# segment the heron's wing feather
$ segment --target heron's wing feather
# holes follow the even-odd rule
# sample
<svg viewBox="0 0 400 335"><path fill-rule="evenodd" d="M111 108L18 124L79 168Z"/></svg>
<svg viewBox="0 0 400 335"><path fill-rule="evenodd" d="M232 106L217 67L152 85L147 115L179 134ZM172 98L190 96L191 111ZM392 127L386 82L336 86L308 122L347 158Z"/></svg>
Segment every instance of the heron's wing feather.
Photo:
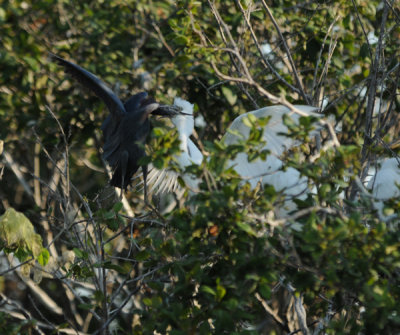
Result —
<svg viewBox="0 0 400 335"><path fill-rule="evenodd" d="M148 176L148 183L150 192L156 194L160 194L170 192L175 190L178 184L177 182L178 174L174 171L169 170L165 169L159 170L153 167L152 166Z"/></svg>
<svg viewBox="0 0 400 335"><path fill-rule="evenodd" d="M149 170L147 178L147 182L150 187L152 183L153 185L156 180L157 180L158 174L157 170L156 170L152 164L150 164L148 168L149 168ZM142 176L138 175L134 178L138 178Z"/></svg>
<svg viewBox="0 0 400 335"><path fill-rule="evenodd" d="M108 136L107 137L105 133L104 139L105 137L105 140L103 148L103 156L106 161L112 166L116 164L118 160L118 153L116 156L116 154L121 146L121 141L119 135L117 134L112 135Z"/></svg>
<svg viewBox="0 0 400 335"><path fill-rule="evenodd" d="M158 194L172 192L176 190L179 186L178 179L179 174L175 171L169 169L165 169L159 170L152 166L151 165L148 177L147 182L149 186L149 190L153 193ZM189 138L188 143L188 152L184 151L181 152L180 155L175 157L179 166L183 169L187 166L194 164L201 164L203 157L200 151L193 142ZM182 177L188 187L194 190L198 189L199 180L192 176L183 173Z"/></svg>
<svg viewBox="0 0 400 335"><path fill-rule="evenodd" d="M229 129L232 131L227 131L222 140L227 145L237 143L238 139L246 140L250 133L250 128L242 121L251 114L257 118L263 118L270 117L269 123L265 126L263 135L264 139L267 143L264 149L270 150L273 155L280 156L286 150L298 144L297 142L291 138L284 135L288 133L288 129L282 119L284 115L290 116L294 122L298 124L301 116L297 113L292 111L284 106L279 105L267 107L241 115L235 119ZM321 117L321 115L313 112L318 109L316 107L296 105L294 106L301 111L304 116L312 116ZM239 133L243 137L238 137ZM314 132L319 132L319 129Z"/></svg>
<svg viewBox="0 0 400 335"><path fill-rule="evenodd" d="M120 116L125 113L125 108L121 101L113 91L101 80L96 76L90 72L77 65L62 58L54 54L50 54L51 58L58 62L59 64L63 66L66 72L70 74L80 83L86 88L90 90L95 94L101 99L102 99L109 110L114 116Z"/></svg>
<svg viewBox="0 0 400 335"><path fill-rule="evenodd" d="M169 178L164 184L164 189L163 189L160 191L165 193L174 191L173 187L174 185L177 180L177 178Z"/></svg>

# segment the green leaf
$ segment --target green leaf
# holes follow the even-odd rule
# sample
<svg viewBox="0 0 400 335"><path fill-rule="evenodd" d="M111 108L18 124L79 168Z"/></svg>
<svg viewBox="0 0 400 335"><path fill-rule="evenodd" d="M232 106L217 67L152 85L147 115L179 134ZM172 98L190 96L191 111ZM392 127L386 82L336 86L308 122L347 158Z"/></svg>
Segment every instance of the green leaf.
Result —
<svg viewBox="0 0 400 335"><path fill-rule="evenodd" d="M156 137L161 137L165 135L165 130L163 128L159 127L156 127L152 129L153 135Z"/></svg>
<svg viewBox="0 0 400 335"><path fill-rule="evenodd" d="M269 285L264 284L260 284L259 287L259 291L261 295L264 299L270 299L271 297L271 287L270 289Z"/></svg>
<svg viewBox="0 0 400 335"><path fill-rule="evenodd" d="M2 8L0 8L0 22L4 22L6 18L6 11Z"/></svg>
<svg viewBox="0 0 400 335"><path fill-rule="evenodd" d="M216 294L215 290L210 287L206 285L204 285L200 287L200 291L210 294L214 296L216 296Z"/></svg>
<svg viewBox="0 0 400 335"><path fill-rule="evenodd" d="M233 106L236 103L237 99L237 95L233 93L233 91L228 87L224 86L223 85L221 89L224 96L227 100L229 104Z"/></svg>
<svg viewBox="0 0 400 335"><path fill-rule="evenodd" d="M252 120L248 117L251 115L248 115L242 118L242 120L243 124L249 128L251 128L255 125L250 121Z"/></svg>
<svg viewBox="0 0 400 335"><path fill-rule="evenodd" d="M263 11L259 10L257 11L253 11L252 10L251 15L258 19L262 20L264 19L264 15Z"/></svg>
<svg viewBox="0 0 400 335"><path fill-rule="evenodd" d="M87 253L77 248L73 248L73 252L75 253L76 257L84 259L87 259L88 257Z"/></svg>
<svg viewBox="0 0 400 335"><path fill-rule="evenodd" d="M103 213L103 215L104 219L109 220L114 219L115 217L115 213L112 211L107 211Z"/></svg>
<svg viewBox="0 0 400 335"><path fill-rule="evenodd" d="M142 299L143 304L149 307L153 306L152 305L152 300L153 299L149 298L146 297Z"/></svg>
<svg viewBox="0 0 400 335"><path fill-rule="evenodd" d="M362 45L360 49L360 57L364 59L365 58L369 57L370 56L368 44L366 43L362 44Z"/></svg>
<svg viewBox="0 0 400 335"><path fill-rule="evenodd" d="M144 250L139 252L138 252L135 257L136 260L139 261L144 261L148 259L151 255L148 251Z"/></svg>
<svg viewBox="0 0 400 335"><path fill-rule="evenodd" d="M176 44L184 46L188 44L188 38L186 36L182 35L176 35L174 39L174 40Z"/></svg>
<svg viewBox="0 0 400 335"><path fill-rule="evenodd" d="M0 240L3 240L5 247L13 250L21 248L26 249L32 254L34 258L37 258L42 251L42 240L40 235L35 233L33 225L27 217L22 213L16 211L12 208L8 208L4 214L0 218Z"/></svg>
<svg viewBox="0 0 400 335"><path fill-rule="evenodd" d="M156 308L162 305L162 301L161 297L157 296L154 296L150 298L148 297L146 297L142 299L143 304L144 304L149 307L153 307Z"/></svg>
<svg viewBox="0 0 400 335"><path fill-rule="evenodd" d="M33 57L25 56L24 58L23 56L24 61L29 65L32 70L37 71L39 69L39 65L38 61L34 58Z"/></svg>
<svg viewBox="0 0 400 335"><path fill-rule="evenodd" d="M221 301L226 294L226 289L220 283L220 278L217 279L216 295L217 301Z"/></svg>
<svg viewBox="0 0 400 335"><path fill-rule="evenodd" d="M252 124L253 125L257 123L258 122L258 118L254 115L252 114L248 114L247 117L250 121Z"/></svg>
<svg viewBox="0 0 400 335"><path fill-rule="evenodd" d="M111 269L116 271L122 274L127 274L130 270L130 269L128 270L119 265L111 263L112 262L105 262L102 267L106 269Z"/></svg>
<svg viewBox="0 0 400 335"><path fill-rule="evenodd" d="M107 227L111 229L112 231L116 231L119 227L119 225L120 221L118 219L114 218L115 219L108 220L106 221Z"/></svg>
<svg viewBox="0 0 400 335"><path fill-rule="evenodd" d="M251 226L246 223L237 221L236 224L240 229L244 231L248 234L251 235L256 236L256 234L252 228L251 227Z"/></svg>
<svg viewBox="0 0 400 335"><path fill-rule="evenodd" d="M102 291L98 290L97 289L94 293L94 298L97 303L99 303L103 302L105 297Z"/></svg>
<svg viewBox="0 0 400 335"><path fill-rule="evenodd" d="M93 305L91 304L87 304L81 303L83 304L79 304L78 307L84 310L89 310L93 308Z"/></svg>
<svg viewBox="0 0 400 335"><path fill-rule="evenodd" d="M122 202L116 202L118 203L114 204L113 209L114 212L118 213L123 207L123 206Z"/></svg>
<svg viewBox="0 0 400 335"><path fill-rule="evenodd" d="M48 263L50 256L49 251L45 248L43 248L37 259L40 265L44 266Z"/></svg>

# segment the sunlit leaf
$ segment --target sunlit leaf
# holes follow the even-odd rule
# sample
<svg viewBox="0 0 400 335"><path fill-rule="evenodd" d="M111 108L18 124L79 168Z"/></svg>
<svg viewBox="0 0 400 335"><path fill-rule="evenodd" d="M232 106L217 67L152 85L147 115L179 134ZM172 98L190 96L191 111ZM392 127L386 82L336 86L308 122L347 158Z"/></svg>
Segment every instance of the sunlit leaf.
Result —
<svg viewBox="0 0 400 335"><path fill-rule="evenodd" d="M16 211L12 208L8 208L4 214L0 218L0 237L4 242L6 247L11 249L12 248L18 249L19 248L25 248L32 253L33 257L37 258L42 250L42 240L39 234L36 234L34 228L32 224L26 216L22 213Z"/></svg>
<svg viewBox="0 0 400 335"><path fill-rule="evenodd" d="M45 248L43 248L41 252L38 256L37 260L39 263L39 264L43 266L47 265L48 262L50 257L49 251Z"/></svg>
<svg viewBox="0 0 400 335"><path fill-rule="evenodd" d="M222 86L222 88L221 89L223 94L229 103L229 104L233 106L236 102L237 100L237 96L230 88L226 86Z"/></svg>

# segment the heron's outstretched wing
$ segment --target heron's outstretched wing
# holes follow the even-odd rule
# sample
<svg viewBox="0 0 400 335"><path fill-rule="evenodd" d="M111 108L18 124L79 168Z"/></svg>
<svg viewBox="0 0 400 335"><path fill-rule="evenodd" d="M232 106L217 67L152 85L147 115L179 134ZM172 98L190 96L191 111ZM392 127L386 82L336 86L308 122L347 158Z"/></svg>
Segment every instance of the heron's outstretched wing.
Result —
<svg viewBox="0 0 400 335"><path fill-rule="evenodd" d="M284 151L289 149L297 144L294 139L284 135L288 133L288 128L283 122L282 117L286 115L290 116L296 124L298 124L301 116L297 113L282 105L276 105L263 108L243 114L236 118L228 129L222 140L227 145L237 143L238 139L246 140L250 133L250 128L242 121L250 114L254 115L257 118L263 118L270 117L268 124L264 127L263 139L267 142L265 148L270 151L273 155L280 156L282 155ZM311 106L295 105L295 107L307 116L321 117L323 115L314 112L318 109ZM239 132L242 136L237 136ZM319 129L314 132L319 132Z"/></svg>
<svg viewBox="0 0 400 335"><path fill-rule="evenodd" d="M73 77L86 88L90 90L95 94L101 99L102 99L109 110L114 116L121 116L126 113L124 105L115 93L101 80L96 76L90 72L77 65L62 58L54 54L50 53L50 57L55 60L59 64L63 66L66 72L70 74Z"/></svg>

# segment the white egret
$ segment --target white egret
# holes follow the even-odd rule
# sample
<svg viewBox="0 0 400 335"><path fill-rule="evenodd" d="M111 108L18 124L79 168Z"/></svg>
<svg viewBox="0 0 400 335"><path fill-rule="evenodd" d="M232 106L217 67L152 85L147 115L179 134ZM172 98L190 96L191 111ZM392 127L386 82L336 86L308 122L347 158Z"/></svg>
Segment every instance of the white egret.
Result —
<svg viewBox="0 0 400 335"><path fill-rule="evenodd" d="M174 99L174 105L181 108L183 114L177 115L170 119L177 129L180 142L180 154L174 157L179 167L183 169L193 164L200 165L204 156L190 138L194 129L193 104L178 97ZM168 169L158 170L151 165L147 181L150 186L150 191L157 193L162 193L175 191L179 185L177 180L179 175L177 172ZM183 174L182 177L188 187L193 190L197 190L198 186L199 180L193 176L187 174Z"/></svg>
<svg viewBox="0 0 400 335"><path fill-rule="evenodd" d="M380 168L377 169L375 176L369 182L367 187L372 190L372 194L374 198L374 206L378 213L381 219L387 219L383 212L384 205L384 201L396 197L400 197L400 170L399 161L395 158L391 158L384 160Z"/></svg>
<svg viewBox="0 0 400 335"><path fill-rule="evenodd" d="M236 144L241 140L246 140L250 134L250 128L245 124L244 120L250 114L259 119L262 118L270 117L268 124L264 127L263 140L267 143L263 149L269 150L270 154L266 161L258 160L249 164L246 153L238 154L233 163L238 174L250 180L253 186L257 183L261 176L268 173L282 168L282 161L279 159L285 151L299 144L299 143L292 138L287 136L289 130L282 120L285 115L290 117L298 126L300 118L298 113L291 111L285 106L279 105L267 107L254 111L243 114L235 119L222 139L223 142L228 145ZM299 110L304 116L310 116L321 117L321 114L313 113L318 109L310 106L295 105L295 108Z"/></svg>
<svg viewBox="0 0 400 335"><path fill-rule="evenodd" d="M280 158L285 151L300 143L284 134L288 134L288 128L283 122L282 118L286 115L291 117L298 126L301 114L292 111L284 106L278 105L263 108L258 110L243 114L235 119L227 132L222 139L224 143L229 145L238 143L241 139L247 139L250 133L250 128L244 123L244 119L250 114L258 118L270 117L268 124L264 127L263 138L266 143L264 149L271 151L265 161L259 160L249 162L246 153L239 153L231 163L237 173L243 178L249 181L253 189L260 181L262 185L267 184L272 185L276 191L281 192L285 195L285 202L280 214L288 212L296 208L295 203L291 200L295 198L304 200L307 196L308 188L307 178L301 175L299 171L291 167L284 168L283 163ZM295 108L299 110L304 116L310 116L321 117L321 114L313 113L318 109L310 106L295 105Z"/></svg>
<svg viewBox="0 0 400 335"><path fill-rule="evenodd" d="M300 115L284 106L270 106L241 115L235 119L221 141L227 145L235 144L249 137L250 129L243 120L250 114L258 118L271 117L264 129L263 138L266 142L264 149L271 151L265 161L259 160L249 162L246 153L240 153L229 163L244 180L248 180L253 188L259 183L272 185L278 192L282 192L285 196L284 212L295 209L295 205L291 198L305 199L308 189L307 178L301 175L299 171L291 167L284 168L283 163L279 158L285 151L298 144L294 139L286 136L288 129L281 119L285 115L290 116L295 123L299 125ZM193 116L177 115L171 119L179 134L181 154L174 157L182 169L192 164L201 164L203 156L197 147L190 138L194 128ZM148 180L153 192L159 193L172 191L176 189L178 185L177 181L178 173L165 169L160 171L154 168L150 171ZM310 116L321 117L321 114L313 113L318 109L314 107L296 105L295 107L303 116ZM177 97L173 103L182 108L183 113L193 115L193 105ZM196 191L198 188L199 180L184 173L182 177L190 189Z"/></svg>

